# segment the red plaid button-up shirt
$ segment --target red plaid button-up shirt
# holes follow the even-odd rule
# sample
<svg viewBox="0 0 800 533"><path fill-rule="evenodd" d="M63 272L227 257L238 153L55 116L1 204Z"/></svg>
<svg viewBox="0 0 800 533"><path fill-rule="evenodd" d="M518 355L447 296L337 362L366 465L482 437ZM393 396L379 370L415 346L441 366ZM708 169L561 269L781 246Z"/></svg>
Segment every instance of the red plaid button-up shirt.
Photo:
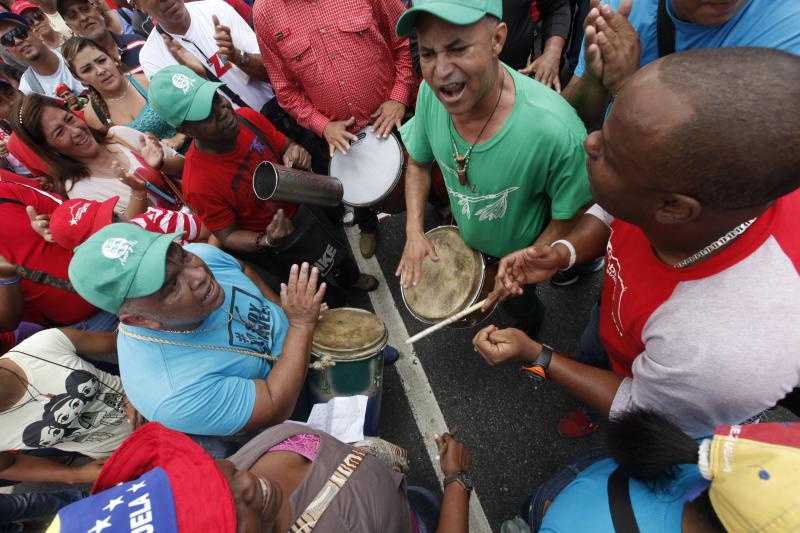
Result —
<svg viewBox="0 0 800 533"><path fill-rule="evenodd" d="M395 24L405 8L401 0L259 0L253 10L254 25L263 61L280 105L302 125L321 136L325 125L331 120L346 120L352 116L356 119L352 132L372 122L371 116L383 102L391 99L408 106L417 80L412 68L408 38L399 39L395 32Z"/></svg>

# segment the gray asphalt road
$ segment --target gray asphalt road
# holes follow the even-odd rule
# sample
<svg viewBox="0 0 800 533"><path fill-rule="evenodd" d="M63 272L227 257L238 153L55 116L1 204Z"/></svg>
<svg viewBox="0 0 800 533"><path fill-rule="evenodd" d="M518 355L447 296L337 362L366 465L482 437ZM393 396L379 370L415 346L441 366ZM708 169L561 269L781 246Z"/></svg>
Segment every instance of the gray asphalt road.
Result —
<svg viewBox="0 0 800 533"><path fill-rule="evenodd" d="M600 434L573 441L556 434L555 427L561 416L579 405L551 383L536 384L526 378L515 368L491 368L473 351L471 341L476 329L446 329L415 344L415 348L449 428L459 427L459 435L474 455L472 472L481 501L494 532L503 520L517 514L521 503L534 488L573 456L588 448L601 445ZM539 336L541 340L563 351L575 350L590 310L598 295L600 276L595 274L570 287L556 288L544 283L537 289L547 308L547 314ZM389 369L386 380L381 425L381 436L407 447L416 459L409 480L413 485L436 486L435 475L425 455L423 445L395 372ZM388 218L380 224L377 257L409 334L419 332L427 326L413 318L404 307L394 270L400 258L404 241L405 218L401 215ZM484 324L493 323L501 327L511 325L511 319L499 310ZM429 212L428 228L436 226L437 217Z"/></svg>

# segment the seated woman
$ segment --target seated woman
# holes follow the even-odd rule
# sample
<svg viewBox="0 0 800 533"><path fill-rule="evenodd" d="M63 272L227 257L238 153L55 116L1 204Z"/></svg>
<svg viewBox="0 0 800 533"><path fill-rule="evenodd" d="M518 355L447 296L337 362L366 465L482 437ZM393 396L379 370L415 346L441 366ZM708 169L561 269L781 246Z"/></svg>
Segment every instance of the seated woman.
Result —
<svg viewBox="0 0 800 533"><path fill-rule="evenodd" d="M102 463L124 441L131 431L126 414L126 401L120 377L105 372L81 357L99 357L116 351L116 336L111 333L93 333L71 329L47 329L30 336L0 357L0 424L3 428L0 440L0 480L26 482L92 483L100 470ZM3 452L14 450L33 450L50 448L69 453L78 453L96 460L78 468L63 465L56 461L30 454L11 455Z"/></svg>
<svg viewBox="0 0 800 533"><path fill-rule="evenodd" d="M554 533L580 531L605 532L641 530L654 533L768 531L795 531L800 525L796 486L790 489L800 466L800 423L764 423L739 426L718 426L713 436L698 443L662 416L649 411L632 411L611 422L608 427L607 442L612 459L595 453L586 454L539 487L525 510L533 531Z"/></svg>
<svg viewBox="0 0 800 533"><path fill-rule="evenodd" d="M258 435L227 461L214 462L199 446L186 436L155 423L149 423L135 431L106 462L93 487L93 492L102 494L75 503L61 510L56 519L62 531L87 530L106 517L127 524L146 502L154 530L186 533L215 532L264 532L311 531L318 533L426 533L437 528L435 516L430 520L420 512L412 493L426 490L413 488L407 489L404 477L379 459L323 433L301 425L288 423L271 428ZM468 529L468 507L471 485L465 472L470 467L470 455L463 445L447 434L440 441L441 466L447 478L437 531L452 533L466 533ZM108 510L108 501L120 499L119 511Z"/></svg>
<svg viewBox="0 0 800 533"><path fill-rule="evenodd" d="M94 131L80 117L66 109L62 101L31 92L13 106L11 115L12 129L21 140L30 147L40 147L39 154L50 169L58 192L71 198L83 198L102 202L118 195L120 199L113 211L126 221L143 212L151 205L173 209L179 208L178 193L170 188L170 180L164 177L181 178L184 161L183 157L150 134L145 135L125 126L112 126L105 137ZM148 181L146 195L141 188L145 185L142 178Z"/></svg>
<svg viewBox="0 0 800 533"><path fill-rule="evenodd" d="M65 61L74 77L89 88L90 104L85 110L85 121L93 128L100 130L116 125L123 125L144 133L150 132L170 147L176 150L188 147L187 136L178 132L155 113L149 105L147 95L149 83L144 74L126 74L124 66L112 58L94 41L81 37L72 37L63 44L61 51Z"/></svg>

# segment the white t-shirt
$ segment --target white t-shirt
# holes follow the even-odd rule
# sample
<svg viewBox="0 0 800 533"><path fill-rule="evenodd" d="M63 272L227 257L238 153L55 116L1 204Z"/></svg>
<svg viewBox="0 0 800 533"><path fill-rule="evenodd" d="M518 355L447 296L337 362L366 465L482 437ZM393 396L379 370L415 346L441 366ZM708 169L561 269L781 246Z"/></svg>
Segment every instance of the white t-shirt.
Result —
<svg viewBox="0 0 800 533"><path fill-rule="evenodd" d="M221 0L200 0L184 4L191 17L191 23L186 35L170 35L212 72L255 111L260 111L263 105L274 97L273 89L267 82L251 80L249 76L231 62L227 62L217 55L218 49L214 36L213 14L217 16L221 24L230 28L234 46L239 50L254 54L261 54L258 45L254 31L234 9ZM154 29L139 52L140 63L148 79L163 68L177 63L166 46L160 33Z"/></svg>
<svg viewBox="0 0 800 533"><path fill-rule="evenodd" d="M29 337L3 356L19 366L28 382L27 391L17 404L0 414L0 450L51 448L80 453L93 458L106 458L123 442L130 432L124 409L124 394L120 378L100 370L77 355L74 346L64 333L57 329L48 329Z"/></svg>
<svg viewBox="0 0 800 533"><path fill-rule="evenodd" d="M92 175L73 183L68 179L66 183L67 192L70 199L80 198L102 202L114 196L119 196L119 200L115 207L114 212L119 215L125 212L129 203L131 191L130 187L109 174L104 173L98 176ZM138 147L142 133L126 126L114 126L109 129L109 134L122 140L130 146ZM131 171L142 167L140 162L128 148L121 146L123 153L127 156ZM176 157L177 152L162 142L162 147L165 157ZM156 205L157 197L148 192L148 200L151 205Z"/></svg>
<svg viewBox="0 0 800 533"><path fill-rule="evenodd" d="M25 72L20 79L19 90L26 94L37 92L49 97L56 97L55 92L55 88L61 84L66 84L75 95L77 96L86 90L86 87L76 80L69 71L61 54L58 50L51 50L57 56L59 64L57 71L53 75L46 76L36 73L31 66ZM38 80L41 90L27 78L32 75Z"/></svg>

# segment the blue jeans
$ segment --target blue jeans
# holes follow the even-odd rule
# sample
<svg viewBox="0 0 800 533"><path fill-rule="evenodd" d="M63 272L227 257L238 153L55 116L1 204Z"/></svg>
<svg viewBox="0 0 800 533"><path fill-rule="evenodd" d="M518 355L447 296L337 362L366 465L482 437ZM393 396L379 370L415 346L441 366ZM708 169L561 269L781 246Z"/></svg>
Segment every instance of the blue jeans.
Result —
<svg viewBox="0 0 800 533"><path fill-rule="evenodd" d="M118 320L117 316L105 311L100 311L88 319L68 326L70 328L86 331L95 332L112 332L116 330L118 324Z"/></svg>
<svg viewBox="0 0 800 533"><path fill-rule="evenodd" d="M607 452L602 449L592 449L580 455L569 464L558 471L546 481L540 485L524 503L520 514L528 523L534 532L538 531L541 526L545 511L545 505L548 501L552 503L561 491L568 485L585 469L599 461L609 457Z"/></svg>
<svg viewBox="0 0 800 533"><path fill-rule="evenodd" d="M44 518L55 514L63 507L83 498L84 494L79 489L67 489L53 492L40 492L5 494L0 492L0 527L0 531L14 531L14 529L6 528L2 525L24 520Z"/></svg>

